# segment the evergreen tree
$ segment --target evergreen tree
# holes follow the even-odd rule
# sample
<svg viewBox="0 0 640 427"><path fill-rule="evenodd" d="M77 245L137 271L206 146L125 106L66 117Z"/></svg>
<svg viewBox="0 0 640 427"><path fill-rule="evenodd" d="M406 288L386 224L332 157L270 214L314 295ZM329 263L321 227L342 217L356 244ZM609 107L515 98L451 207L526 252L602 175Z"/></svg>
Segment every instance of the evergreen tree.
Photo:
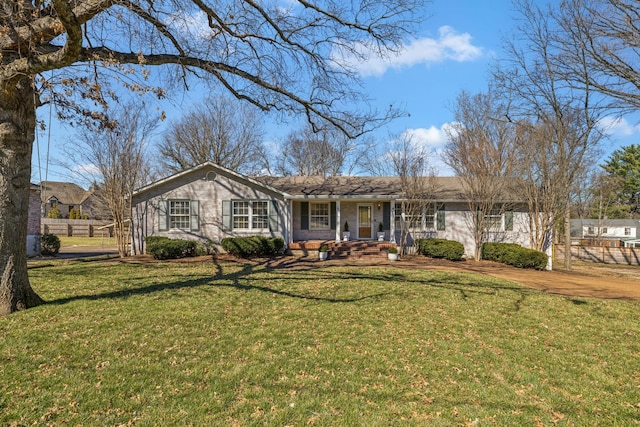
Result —
<svg viewBox="0 0 640 427"><path fill-rule="evenodd" d="M62 217L61 213L57 207L57 204L54 204L49 211L47 217L50 218L54 219L58 219L62 218Z"/></svg>
<svg viewBox="0 0 640 427"><path fill-rule="evenodd" d="M619 183L618 194L618 202L623 205L627 205L632 213L640 214L640 145L633 144L619 148L613 152L601 167L605 170L608 175L615 177Z"/></svg>

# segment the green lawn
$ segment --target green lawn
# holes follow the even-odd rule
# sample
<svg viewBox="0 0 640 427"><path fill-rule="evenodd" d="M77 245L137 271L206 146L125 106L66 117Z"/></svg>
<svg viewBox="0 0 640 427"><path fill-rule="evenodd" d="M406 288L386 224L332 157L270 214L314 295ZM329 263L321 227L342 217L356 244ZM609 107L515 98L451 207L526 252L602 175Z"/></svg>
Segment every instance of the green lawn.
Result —
<svg viewBox="0 0 640 427"><path fill-rule="evenodd" d="M0 425L263 425L288 426L318 425L377 426L400 425L510 425L623 426L640 424L640 303L551 296L504 281L475 275L403 270L389 267L324 267L311 270L273 269L248 263L134 264L99 262L67 262L29 270L33 286L51 304L0 318Z"/></svg>
<svg viewBox="0 0 640 427"><path fill-rule="evenodd" d="M100 236L92 237L60 236L61 246L66 247L74 246L78 246L109 247L116 247L116 241L114 237L106 237Z"/></svg>

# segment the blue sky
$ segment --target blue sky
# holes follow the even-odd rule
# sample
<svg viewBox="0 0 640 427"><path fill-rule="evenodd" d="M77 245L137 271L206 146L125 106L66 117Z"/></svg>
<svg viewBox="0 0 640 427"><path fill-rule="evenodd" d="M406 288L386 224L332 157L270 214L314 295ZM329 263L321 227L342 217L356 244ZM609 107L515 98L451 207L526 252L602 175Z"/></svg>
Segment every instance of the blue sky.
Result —
<svg viewBox="0 0 640 427"><path fill-rule="evenodd" d="M398 56L387 62L371 61L358 67L367 91L382 111L391 104L402 106L410 116L399 118L377 134L377 139L382 140L390 134L411 133L415 141L423 144L433 151L431 163L440 176L451 175L451 171L440 161L437 155L447 141L443 129L453 120L451 106L461 89L476 92L485 90L488 78L488 65L501 54L501 38L508 36L513 24L511 3L507 0L480 1L474 0L435 0L427 6L430 17L423 24L421 30L406 42L404 51ZM61 157L60 148L67 138L68 130L53 121L51 136L51 145L48 180L80 182L80 178L72 172L54 165L55 159ZM605 158L614 148L635 143L640 130L637 123L624 120L612 121L611 131L612 137L604 146ZM38 151L34 146L32 182L38 182L45 179L47 132L39 136L39 162ZM196 103L198 98L174 93L173 102L167 111L169 119L179 118L180 111L190 108L193 98ZM273 127L268 132L266 143L273 144L288 131ZM38 113L40 118L48 122L48 109L44 108Z"/></svg>

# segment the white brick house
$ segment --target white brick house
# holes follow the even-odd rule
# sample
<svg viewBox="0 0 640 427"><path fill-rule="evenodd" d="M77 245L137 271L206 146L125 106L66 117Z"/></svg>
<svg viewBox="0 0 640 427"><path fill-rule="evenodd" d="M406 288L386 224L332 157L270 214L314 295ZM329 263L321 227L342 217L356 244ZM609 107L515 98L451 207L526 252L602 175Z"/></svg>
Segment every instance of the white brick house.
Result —
<svg viewBox="0 0 640 427"><path fill-rule="evenodd" d="M381 223L385 241L399 242L404 217L401 210L399 177L268 177L250 178L208 162L138 189L133 196L134 240L153 235L160 235L174 238L207 239L217 242L228 236L260 235L282 237L287 245L298 241L317 240L343 240L344 222L348 223L351 240L375 240ZM435 186L428 205L420 213L419 226L410 231L410 238L431 237L459 241L465 246L465 256L473 257L474 239L471 229L475 212L470 211L468 201L464 198L460 180L454 177L434 178ZM492 219L493 228L488 234L488 240L515 243L528 247L530 242L529 217L523 204L511 202L509 209L496 213Z"/></svg>

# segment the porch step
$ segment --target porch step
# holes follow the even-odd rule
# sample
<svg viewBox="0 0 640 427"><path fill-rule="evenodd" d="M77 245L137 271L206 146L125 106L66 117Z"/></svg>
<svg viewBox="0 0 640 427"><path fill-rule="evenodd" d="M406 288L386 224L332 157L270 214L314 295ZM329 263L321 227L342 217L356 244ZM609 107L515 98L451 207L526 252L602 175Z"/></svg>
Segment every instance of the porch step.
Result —
<svg viewBox="0 0 640 427"><path fill-rule="evenodd" d="M335 241L306 241L302 242L294 242L288 246L293 255L304 256L308 256L318 251L319 247L325 244L328 248L328 255L329 259L350 259L373 258L387 258L387 248L396 246L394 243L374 241L352 241L335 243Z"/></svg>

